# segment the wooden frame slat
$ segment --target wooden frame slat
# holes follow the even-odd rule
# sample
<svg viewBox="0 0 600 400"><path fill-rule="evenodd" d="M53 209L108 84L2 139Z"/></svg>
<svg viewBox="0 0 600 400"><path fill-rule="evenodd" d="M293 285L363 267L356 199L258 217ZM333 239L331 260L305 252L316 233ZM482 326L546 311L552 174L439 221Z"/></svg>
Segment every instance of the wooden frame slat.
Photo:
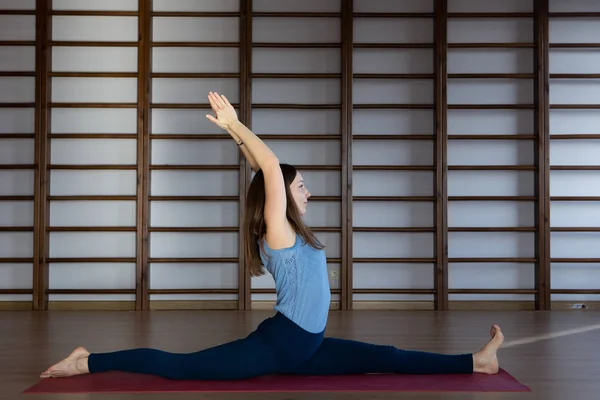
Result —
<svg viewBox="0 0 600 400"><path fill-rule="evenodd" d="M48 298L46 292L48 287L49 275L47 260L49 248L46 228L49 224L49 214L47 200L49 189L49 173L47 166L50 159L49 141L47 135L49 131L51 114L48 110L48 106L51 96L51 82L47 75L50 68L52 55L47 46L51 37L52 27L52 22L49 14L52 8L52 0L36 0L36 46L35 121L35 161L36 165L34 175L34 246L33 253L34 257L32 309L36 311L46 311L48 306Z"/></svg>
<svg viewBox="0 0 600 400"><path fill-rule="evenodd" d="M353 278L353 238L352 231L353 227L352 180L353 161L352 156L353 134L352 128L353 110L353 80L356 76L353 71L353 37L354 33L353 22L354 6L353 1L342 2L341 27L341 120L341 158L342 162L341 175L341 226L342 230L341 239L341 260L340 271L341 279L340 310L353 310L353 295L354 291Z"/></svg>
<svg viewBox="0 0 600 400"><path fill-rule="evenodd" d="M434 309L439 310L445 310L449 309L448 288L448 220L447 216L448 204L447 177L448 166L447 153L448 134L447 129L447 114L448 109L447 96L447 51L448 47L447 34L448 9L447 0L436 0L435 5L435 50L434 54L435 86L434 96L435 102L435 168L436 172L434 194L436 198L435 217L436 232L435 247L436 262L434 272Z"/></svg>
<svg viewBox="0 0 600 400"><path fill-rule="evenodd" d="M136 199L136 303L135 310L150 310L150 304L148 290L150 286L150 272L148 263L149 245L150 181L150 153L151 111L149 107L152 87L150 78L152 58L150 44L152 40L152 0L138 0L138 87L137 122L137 166Z"/></svg>

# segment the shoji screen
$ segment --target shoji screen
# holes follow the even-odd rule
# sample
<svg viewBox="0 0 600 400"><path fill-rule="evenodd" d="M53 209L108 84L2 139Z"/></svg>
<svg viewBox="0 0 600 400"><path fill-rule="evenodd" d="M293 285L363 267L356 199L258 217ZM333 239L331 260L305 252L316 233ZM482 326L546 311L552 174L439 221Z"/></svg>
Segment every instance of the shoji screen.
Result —
<svg viewBox="0 0 600 400"><path fill-rule="evenodd" d="M448 243L449 299L452 308L467 306L467 301L504 301L495 305L502 308L509 307L511 301L533 301L535 291L535 232L536 146L534 90L534 69L535 39L533 5L532 0L511 0L494 2L470 0L448 0L448 81L447 92L448 112L447 116L448 140L447 149L448 171Z"/></svg>
<svg viewBox="0 0 600 400"><path fill-rule="evenodd" d="M51 4L49 37L50 59L49 63L48 126L48 213L47 224L48 288L50 308L63 308L90 301L101 302L103 308L133 308L136 300L140 300L140 262L136 245L140 187L137 140L140 129L138 109L138 0L85 1L77 0L53 0Z"/></svg>
<svg viewBox="0 0 600 400"><path fill-rule="evenodd" d="M352 296L354 309L417 306L431 307L433 301L436 258L436 167L434 85L435 18L433 1L406 1L398 2L362 0L354 2L353 34L352 129L352 229Z"/></svg>
<svg viewBox="0 0 600 400"><path fill-rule="evenodd" d="M599 301L600 291L600 209L600 3L592 0L578 0L570 1L550 0L549 38L550 42L549 62L550 82L550 184L551 206L550 221L551 277L552 299L565 307Z"/></svg>
<svg viewBox="0 0 600 400"><path fill-rule="evenodd" d="M342 90L342 25L341 2L337 0L290 2L271 0L253 0L251 35L252 46L251 59L251 127L277 155L281 162L295 165L304 178L306 186L312 196L309 201L305 222L314 229L319 239L326 247L332 292L332 308L339 308L342 273L340 266L342 254L342 233L341 208L342 182L341 177L345 154L342 150L342 109L346 106ZM273 278L268 274L251 280L253 308L271 307L275 299Z"/></svg>
<svg viewBox="0 0 600 400"><path fill-rule="evenodd" d="M239 0L186 1L182 0L154 0L151 18L151 85L149 125L150 144L149 159L150 178L149 219L149 292L151 309L181 308L243 308L245 299L244 288L243 259L239 250L239 198L244 192L245 173L240 164L237 145L229 135L206 119L205 114L211 113L206 95L212 90L225 94L236 107L242 119L246 110L238 105L244 101L240 38L242 27Z"/></svg>
<svg viewBox="0 0 600 400"><path fill-rule="evenodd" d="M0 309L7 308L31 309L33 297L33 284L35 251L34 242L34 224L35 210L34 203L36 191L34 182L35 172L35 156L36 110L35 97L36 79L35 75L36 67L36 5L34 0L0 0Z"/></svg>

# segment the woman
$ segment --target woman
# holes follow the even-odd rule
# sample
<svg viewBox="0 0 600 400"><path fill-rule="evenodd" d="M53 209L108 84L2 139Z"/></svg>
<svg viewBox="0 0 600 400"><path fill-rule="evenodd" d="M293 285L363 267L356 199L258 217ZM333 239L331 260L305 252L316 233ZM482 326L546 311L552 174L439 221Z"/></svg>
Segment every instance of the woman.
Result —
<svg viewBox="0 0 600 400"><path fill-rule="evenodd" d="M498 372L497 351L503 341L503 335L497 324L491 327L491 339L478 353L449 355L403 350L390 346L324 337L330 300L330 290L323 246L302 221L310 194L306 189L302 177L292 166L281 164L275 154L255 135L239 121L235 111L225 96L210 92L208 98L215 116L207 115L208 119L228 132L235 140L256 172L247 195L244 231L246 236L245 253L251 275L256 276L264 273L262 264L275 279L277 295L276 314L262 322L257 329L245 338L194 353L176 354L154 349L135 349L106 353L91 353L82 347L77 348L66 358L40 374L43 379L114 370L157 375L172 379L217 380L243 379L268 374L294 374L313 375L379 373L429 374L450 373L477 373L494 374Z"/></svg>

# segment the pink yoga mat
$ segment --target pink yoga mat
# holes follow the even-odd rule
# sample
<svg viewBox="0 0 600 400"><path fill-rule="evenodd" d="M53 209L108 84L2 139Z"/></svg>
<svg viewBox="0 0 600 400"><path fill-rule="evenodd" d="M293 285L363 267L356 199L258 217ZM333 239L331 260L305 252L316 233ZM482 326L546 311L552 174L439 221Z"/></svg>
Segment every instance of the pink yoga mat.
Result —
<svg viewBox="0 0 600 400"><path fill-rule="evenodd" d="M135 393L180 392L357 392L420 392L424 391L433 392L527 392L531 390L520 383L505 370L501 370L497 375L472 374L462 375L404 375L382 374L326 376L307 376L275 375L235 381L176 381L153 376L118 372L109 372L64 378L44 379L24 392L28 394L42 393Z"/></svg>

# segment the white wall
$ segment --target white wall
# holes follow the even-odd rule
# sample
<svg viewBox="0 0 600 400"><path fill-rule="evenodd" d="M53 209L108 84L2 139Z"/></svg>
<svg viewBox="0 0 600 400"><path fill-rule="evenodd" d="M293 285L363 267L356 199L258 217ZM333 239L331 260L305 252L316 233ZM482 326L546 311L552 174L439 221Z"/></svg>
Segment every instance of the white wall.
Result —
<svg viewBox="0 0 600 400"><path fill-rule="evenodd" d="M125 261L101 263L50 263L50 289L135 289L136 171L116 170L52 170L49 191L52 196L124 196L120 201L50 201L50 226L60 228L94 226L133 228L126 232L50 232L50 257L116 257ZM162 46L152 49L151 72L163 74L152 79L151 103L166 105L205 103L208 89L226 93L232 102L240 101L238 47L186 47ZM138 132L136 108L55 108L51 111L51 134L112 134L110 138L68 138L51 140L52 165L136 165L137 139L117 137ZM534 287L534 263L452 262L452 258L534 258L534 232L449 232L449 289L530 289ZM237 233L151 232L150 258L171 258L171 262L150 264L150 289L236 288L238 263L178 263L175 258L238 257ZM122 77L102 78L52 77L52 101L58 103L137 103L137 78L125 74L137 73L137 47L54 46L51 72L118 72ZM151 201L150 227L234 227L238 225L238 201ZM151 196L238 196L238 170L151 170ZM448 206L448 227L534 227L534 201L451 201ZM340 79L285 79L266 77L252 80L252 104L340 104ZM341 48L254 48L252 52L252 73L341 73ZM151 165L238 165L237 149L231 140L161 138L152 139ZM448 135L530 135L534 133L534 109L470 110L451 109L448 113ZM252 129L262 134L340 134L340 109L252 109ZM534 171L448 171L448 196L534 196ZM448 79L448 106L471 104L533 104L533 79ZM449 48L447 73L533 73L534 48ZM448 165L533 165L534 140L486 140L449 140ZM253 18L253 42L341 42L340 18ZM238 19L234 17L153 17L153 42L239 41ZM433 74L433 48L358 48L353 49L353 69L356 74ZM353 135L381 135L434 134L433 109L373 109L353 109ZM353 204L353 226L434 228L434 202L394 201L378 202L358 201ZM137 41L136 16L53 16L52 40ZM434 233L353 232L354 258L434 258ZM386 288L433 289L433 263L353 263L353 286L357 289ZM353 165L433 165L434 140L354 140L352 157ZM353 171L353 196L433 196L434 171L360 171ZM433 104L433 79L353 79L353 104ZM533 42L533 18L449 19L448 42ZM433 43L433 19L354 18L354 43ZM341 166L340 140L266 140L284 162L304 165ZM205 109L154 107L151 116L151 135L222 133L205 119ZM551 171L551 196L600 196L600 171ZM551 227L600 226L599 202L552 201ZM550 49L550 73L599 73L600 59L594 49ZM598 140L552 140L551 165L598 165ZM552 263L552 288L596 288L600 278L598 264ZM594 134L600 124L596 110L551 110L550 134ZM551 80L551 104L598 103L600 91L597 80ZM552 257L600 257L594 245L599 233L552 233ZM553 18L550 27L551 43L597 41L592 20ZM494 2L449 0L448 12L533 12L533 0ZM354 12L433 12L433 0L415 0L399 2L355 0ZM340 12L338 0L281 3L274 0L254 0L254 11L301 11ZM0 40L35 40L35 16L0 15ZM0 107L0 134L33 134L34 113L31 107L12 110ZM0 102L34 102L34 77L0 77ZM154 11L239 11L238 0L198 2L154 0ZM34 46L0 47L0 71L35 71ZM33 170L0 170L0 196L33 195ZM341 196L340 171L302 171L313 196ZM0 226L33 226L33 201L0 201ZM306 219L317 228L341 228L340 201L313 201ZM0 263L0 289L32 288L32 263ZM0 257L32 257L33 232L0 232ZM33 139L2 139L0 164L33 164ZM137 0L103 2L52 0L55 10L94 9L137 11ZM431 295L354 294L354 300L433 300ZM595 2L555 0L550 11L594 11ZM133 295L51 295L49 300L133 300ZM534 295L451 295L450 300L532 300ZM340 232L318 232L333 260L341 257ZM152 295L151 300L236 299L235 295ZM229 73L229 78L175 78L172 73ZM3 1L0 8L35 8L35 1ZM274 288L271 276L252 278L252 288ZM595 295L553 295L553 300L593 300ZM31 295L0 295L0 300L31 300ZM253 300L274 299L273 295L252 295ZM334 273L330 283L335 290L341 285ZM338 262L329 262L330 271L340 270Z"/></svg>

